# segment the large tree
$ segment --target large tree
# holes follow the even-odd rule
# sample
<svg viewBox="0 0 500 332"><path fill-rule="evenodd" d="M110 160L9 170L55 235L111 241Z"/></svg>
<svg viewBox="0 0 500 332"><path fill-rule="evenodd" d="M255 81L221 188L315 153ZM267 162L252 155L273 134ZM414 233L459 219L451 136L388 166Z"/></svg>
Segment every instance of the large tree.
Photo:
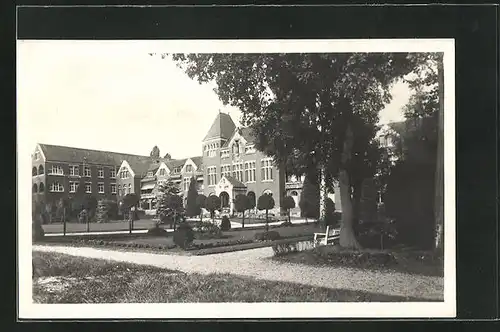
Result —
<svg viewBox="0 0 500 332"><path fill-rule="evenodd" d="M436 156L435 185L434 216L435 222L435 239L434 248L442 252L443 248L444 234L444 72L443 53L420 53L411 55L414 66L413 74L406 78L406 81L415 93L411 98L405 109L405 114L407 118L430 118L430 121L422 122L424 131L427 136L435 137L436 143L430 141L429 144L435 147L434 151L428 150ZM434 127L435 132L432 133Z"/></svg>
<svg viewBox="0 0 500 332"><path fill-rule="evenodd" d="M153 158L160 158L160 151L158 147L158 146L155 145L152 149L150 153L150 156Z"/></svg>
<svg viewBox="0 0 500 332"><path fill-rule="evenodd" d="M290 155L297 153L300 157L300 169L304 172L320 172L321 183L325 185L321 190L323 201L327 190L332 192L334 178L339 180L342 205L342 220L340 243L343 247L360 248L354 234L352 224L353 216L351 175L353 162L355 140L359 127L355 119L378 119L378 113L391 98L390 89L393 82L409 72L414 67L414 58L404 53L381 53L289 54L176 54L172 56L191 78L195 78L200 82L215 82L217 93L222 102L239 108L243 114L242 123L251 127L256 135L258 148L275 159L278 165L283 166Z"/></svg>
<svg viewBox="0 0 500 332"><path fill-rule="evenodd" d="M190 183L187 195L186 210L186 214L188 217L192 217L200 215L201 211L201 207L198 205L197 198L198 197L197 184L195 177L191 177Z"/></svg>

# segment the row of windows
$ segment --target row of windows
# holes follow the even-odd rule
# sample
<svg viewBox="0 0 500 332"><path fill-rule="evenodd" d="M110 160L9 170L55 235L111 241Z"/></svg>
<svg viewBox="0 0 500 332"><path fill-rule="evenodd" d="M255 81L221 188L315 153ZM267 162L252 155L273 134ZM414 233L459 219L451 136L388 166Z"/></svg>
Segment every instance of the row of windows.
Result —
<svg viewBox="0 0 500 332"><path fill-rule="evenodd" d="M249 161L244 163L237 163L233 164L231 170L231 165L222 165L220 170L221 176L233 176L238 180L242 182L256 182L256 161ZM266 181L273 181L273 163L272 159L262 159L261 162L261 180ZM212 166L207 168L208 185L215 185L217 182L216 166Z"/></svg>
<svg viewBox="0 0 500 332"><path fill-rule="evenodd" d="M64 187L61 183L57 182L52 182L49 188L49 192L65 192ZM76 193L80 183L71 181L69 183L69 193ZM44 192L45 188L43 183L38 184L40 185L34 184L33 187L33 192ZM105 193L105 187L104 183L97 183L97 192L102 194ZM92 193L92 184L88 182L85 185L85 193ZM116 194L116 184L110 184L110 191L112 194Z"/></svg>
<svg viewBox="0 0 500 332"><path fill-rule="evenodd" d="M231 153L232 152L235 156L239 156L239 154L243 153L241 146L237 145L233 145L231 152L229 149L221 150L220 154L222 159L223 158L229 158ZM244 153L247 154L251 154L256 153L256 150L254 145L249 145L244 147ZM213 153L213 156L215 156L215 153Z"/></svg>
<svg viewBox="0 0 500 332"><path fill-rule="evenodd" d="M58 165L52 165L48 172L49 175L64 175L64 171L62 166ZM69 176L80 176L80 167L76 165L69 165ZM44 169L41 164L38 168L34 167L32 169L32 176L40 175L44 174ZM85 166L84 169L83 176L87 177L91 177L91 170L90 166ZM104 178L104 169L100 167L97 171L98 178ZM110 170L110 178L116 178L116 171L113 167Z"/></svg>

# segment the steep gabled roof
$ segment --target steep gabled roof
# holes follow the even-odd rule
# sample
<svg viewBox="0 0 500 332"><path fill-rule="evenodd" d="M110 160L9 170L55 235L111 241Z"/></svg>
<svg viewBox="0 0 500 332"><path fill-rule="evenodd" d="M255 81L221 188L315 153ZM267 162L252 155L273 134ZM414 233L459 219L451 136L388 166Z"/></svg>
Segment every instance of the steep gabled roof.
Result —
<svg viewBox="0 0 500 332"><path fill-rule="evenodd" d="M219 113L213 123L206 135L203 141L214 138L219 138L228 139L233 133L236 127L236 126L230 116L230 115L223 113Z"/></svg>
<svg viewBox="0 0 500 332"><path fill-rule="evenodd" d="M148 173L151 163L151 157L147 157L137 158L129 160L127 160L127 162L130 166L135 174L136 178L137 177L143 178Z"/></svg>
<svg viewBox="0 0 500 332"><path fill-rule="evenodd" d="M202 165L203 163L203 157L201 156L195 156L197 157L192 157L190 158L195 164L199 169Z"/></svg>
<svg viewBox="0 0 500 332"><path fill-rule="evenodd" d="M151 160L149 156L144 156L121 153L86 149L45 144L39 144L39 145L43 152L47 161L55 161L80 163L83 162L84 158L87 163L104 165L111 165L120 166L123 160L134 163L137 160L142 160L145 158Z"/></svg>
<svg viewBox="0 0 500 332"><path fill-rule="evenodd" d="M229 139L223 143L222 148L226 148L228 147L230 142L233 138L236 133L238 132L245 140L248 144L252 144L255 142L256 138L251 128L247 127L238 127L240 128L235 128L235 129Z"/></svg>
<svg viewBox="0 0 500 332"><path fill-rule="evenodd" d="M174 168L183 166L185 163L187 159L186 158L184 159L178 159L165 161L165 163L170 170L173 171L174 169Z"/></svg>

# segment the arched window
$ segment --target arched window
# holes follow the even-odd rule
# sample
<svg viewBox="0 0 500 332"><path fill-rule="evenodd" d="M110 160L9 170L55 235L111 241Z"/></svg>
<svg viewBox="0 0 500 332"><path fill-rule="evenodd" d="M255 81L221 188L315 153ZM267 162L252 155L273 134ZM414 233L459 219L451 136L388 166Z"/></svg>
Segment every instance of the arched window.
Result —
<svg viewBox="0 0 500 332"><path fill-rule="evenodd" d="M34 167L32 169L32 176L36 176L37 174L37 169L38 168Z"/></svg>
<svg viewBox="0 0 500 332"><path fill-rule="evenodd" d="M44 183L40 183L39 186L39 192L44 192Z"/></svg>
<svg viewBox="0 0 500 332"><path fill-rule="evenodd" d="M43 165L39 165L38 172L39 175L43 175L44 173L44 169Z"/></svg>
<svg viewBox="0 0 500 332"><path fill-rule="evenodd" d="M220 193L221 205L222 208L227 207L229 207L229 194L226 192L224 191Z"/></svg>
<svg viewBox="0 0 500 332"><path fill-rule="evenodd" d="M298 196L298 192L296 191L292 191L291 194L291 196Z"/></svg>
<svg viewBox="0 0 500 332"><path fill-rule="evenodd" d="M38 188L37 184L33 184L33 188L32 189L33 193L37 193L38 192Z"/></svg>

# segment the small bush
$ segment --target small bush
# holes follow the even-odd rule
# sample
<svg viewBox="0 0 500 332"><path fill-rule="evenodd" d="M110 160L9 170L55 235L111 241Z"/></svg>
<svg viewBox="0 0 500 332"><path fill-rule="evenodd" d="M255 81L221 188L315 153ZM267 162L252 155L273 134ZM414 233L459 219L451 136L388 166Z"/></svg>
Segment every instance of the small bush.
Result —
<svg viewBox="0 0 500 332"><path fill-rule="evenodd" d="M196 230L203 235L202 237L212 238L216 238L220 236L221 232L221 231L220 227L215 224L211 222L197 222L196 225Z"/></svg>
<svg viewBox="0 0 500 332"><path fill-rule="evenodd" d="M265 232L257 233L255 234L254 239L257 241L273 241L279 239L280 239L280 234L276 231L267 231L269 232Z"/></svg>
<svg viewBox="0 0 500 332"><path fill-rule="evenodd" d="M194 239L194 232L191 227L186 223L181 223L175 231L174 230L173 240L175 244L183 249L185 249L191 245Z"/></svg>
<svg viewBox="0 0 500 332"><path fill-rule="evenodd" d="M221 225L221 230L223 231L227 231L231 229L231 225L230 220L227 216L223 216L222 218Z"/></svg>
<svg viewBox="0 0 500 332"><path fill-rule="evenodd" d="M290 227L294 225L289 221L287 220L283 222L283 224L282 222L280 226L285 227Z"/></svg>
<svg viewBox="0 0 500 332"><path fill-rule="evenodd" d="M147 235L150 236L165 236L169 233L166 230L160 227L155 227L148 229Z"/></svg>

